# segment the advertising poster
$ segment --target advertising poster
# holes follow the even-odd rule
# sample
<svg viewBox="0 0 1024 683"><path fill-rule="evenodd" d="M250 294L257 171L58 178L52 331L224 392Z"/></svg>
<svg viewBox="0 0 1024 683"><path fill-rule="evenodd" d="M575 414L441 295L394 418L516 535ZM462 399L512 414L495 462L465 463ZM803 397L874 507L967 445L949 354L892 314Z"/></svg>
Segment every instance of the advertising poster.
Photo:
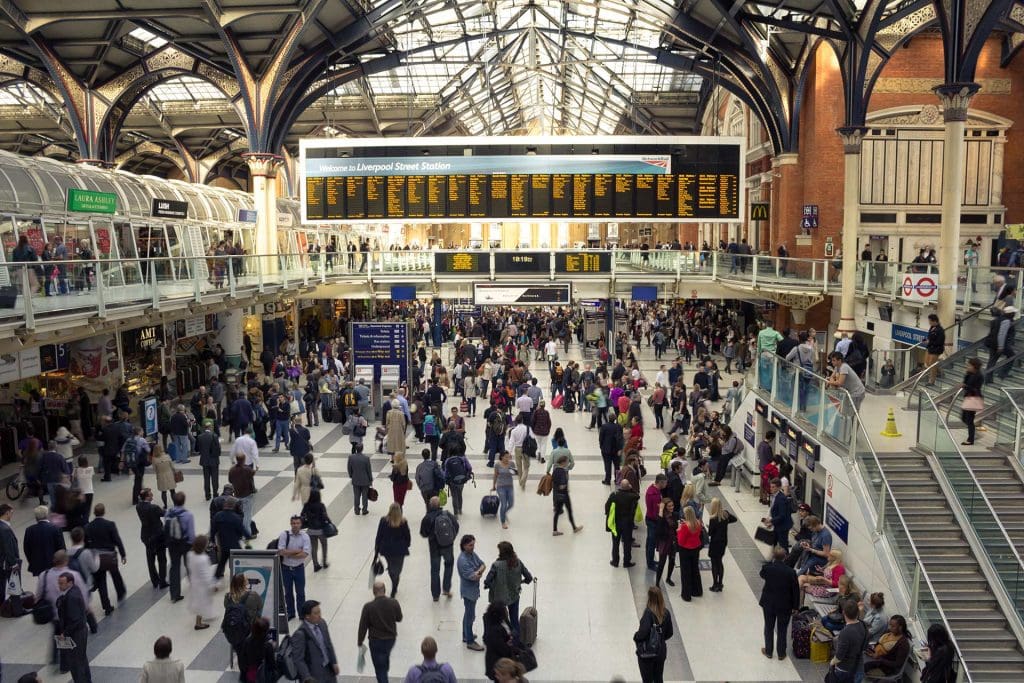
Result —
<svg viewBox="0 0 1024 683"><path fill-rule="evenodd" d="M144 431L146 436L151 436L157 434L158 428L157 401L156 397L147 397L144 401Z"/></svg>
<svg viewBox="0 0 1024 683"><path fill-rule="evenodd" d="M263 601L263 611L262 616L267 619L273 627L279 623L276 617L279 612L280 601L279 588L281 583L279 559L277 553L271 550L236 550L231 551L230 563L232 575L243 574L248 582L248 588L259 595Z"/></svg>

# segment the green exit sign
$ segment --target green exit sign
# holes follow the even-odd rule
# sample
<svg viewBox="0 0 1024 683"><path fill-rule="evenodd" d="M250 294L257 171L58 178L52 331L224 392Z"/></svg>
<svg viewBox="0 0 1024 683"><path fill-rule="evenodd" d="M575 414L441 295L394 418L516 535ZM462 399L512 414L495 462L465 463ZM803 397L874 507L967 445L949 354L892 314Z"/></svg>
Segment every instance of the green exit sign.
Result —
<svg viewBox="0 0 1024 683"><path fill-rule="evenodd" d="M67 212L114 214L117 210L117 195L113 193L107 193L81 189L69 188L67 196Z"/></svg>

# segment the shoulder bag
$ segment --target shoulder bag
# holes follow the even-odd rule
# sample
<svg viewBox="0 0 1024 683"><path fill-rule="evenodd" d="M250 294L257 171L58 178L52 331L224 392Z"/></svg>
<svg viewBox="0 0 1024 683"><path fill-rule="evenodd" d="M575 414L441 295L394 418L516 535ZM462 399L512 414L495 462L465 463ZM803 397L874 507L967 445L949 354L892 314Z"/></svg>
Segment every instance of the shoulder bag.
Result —
<svg viewBox="0 0 1024 683"><path fill-rule="evenodd" d="M41 596L32 609L33 622L42 625L51 623L55 617L55 612L53 604L47 598L47 576L51 570L46 570L41 577L43 588Z"/></svg>

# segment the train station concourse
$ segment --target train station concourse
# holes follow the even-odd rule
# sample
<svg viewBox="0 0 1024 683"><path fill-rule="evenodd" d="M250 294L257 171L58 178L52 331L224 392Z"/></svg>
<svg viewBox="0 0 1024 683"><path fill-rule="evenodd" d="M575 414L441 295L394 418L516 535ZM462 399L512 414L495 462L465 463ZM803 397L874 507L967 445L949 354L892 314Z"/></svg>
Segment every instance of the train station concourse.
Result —
<svg viewBox="0 0 1024 683"><path fill-rule="evenodd" d="M1024 132L1024 3L1016 0L279 0L4 0L0 19L0 683L359 681L926 683L1024 682L1024 340Z"/></svg>

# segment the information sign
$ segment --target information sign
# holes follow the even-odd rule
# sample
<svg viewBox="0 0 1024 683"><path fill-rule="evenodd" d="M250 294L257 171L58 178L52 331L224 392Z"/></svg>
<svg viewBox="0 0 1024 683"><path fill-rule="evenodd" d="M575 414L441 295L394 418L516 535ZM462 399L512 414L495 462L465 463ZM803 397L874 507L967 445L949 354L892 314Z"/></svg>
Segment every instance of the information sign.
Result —
<svg viewBox="0 0 1024 683"><path fill-rule="evenodd" d="M611 252L585 253L579 253L559 251L555 253L555 272L562 274L609 274L611 270Z"/></svg>
<svg viewBox="0 0 1024 683"><path fill-rule="evenodd" d="M67 192L67 212L88 213L113 214L117 212L117 195L113 193L107 193L75 188L69 188Z"/></svg>
<svg viewBox="0 0 1024 683"><path fill-rule="evenodd" d="M486 252L465 251L463 252L435 252L435 273L440 274L490 274L490 254Z"/></svg>
<svg viewBox="0 0 1024 683"><path fill-rule="evenodd" d="M255 209L239 209L238 214L238 222L254 224L258 222L258 211Z"/></svg>
<svg viewBox="0 0 1024 683"><path fill-rule="evenodd" d="M189 206L187 202L181 201L158 198L152 198L151 213L153 217L177 219L186 219L188 216L188 210Z"/></svg>
<svg viewBox="0 0 1024 683"><path fill-rule="evenodd" d="M352 322L350 326L350 339L352 339L352 364L370 366L374 367L374 384L380 381L382 365L398 365L401 383L409 380L409 362L410 356L409 341L410 337L407 322Z"/></svg>
<svg viewBox="0 0 1024 683"><path fill-rule="evenodd" d="M525 273L548 274L550 270L550 252L498 252L493 255L494 261L494 268L496 273Z"/></svg>
<svg viewBox="0 0 1024 683"><path fill-rule="evenodd" d="M474 283L474 305L567 305L571 303L572 297L572 283L547 284L543 285L518 284Z"/></svg>
<svg viewBox="0 0 1024 683"><path fill-rule="evenodd" d="M155 435L158 431L158 421L157 408L158 402L156 396L151 396L143 399L143 418L144 422L143 426L145 435L150 436Z"/></svg>
<svg viewBox="0 0 1024 683"><path fill-rule="evenodd" d="M40 346L40 356L41 372L45 373L54 371L67 369L69 358L67 344L48 344Z"/></svg>
<svg viewBox="0 0 1024 683"><path fill-rule="evenodd" d="M824 522L843 542L848 544L849 530L849 522L836 508L829 503L826 503L825 507Z"/></svg>

